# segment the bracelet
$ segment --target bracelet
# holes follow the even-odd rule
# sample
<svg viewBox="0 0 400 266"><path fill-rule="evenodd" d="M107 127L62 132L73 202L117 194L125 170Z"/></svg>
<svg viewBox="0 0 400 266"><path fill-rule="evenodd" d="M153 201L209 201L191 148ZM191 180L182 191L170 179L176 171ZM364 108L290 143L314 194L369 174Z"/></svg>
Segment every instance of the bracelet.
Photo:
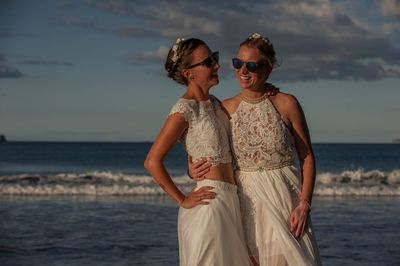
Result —
<svg viewBox="0 0 400 266"><path fill-rule="evenodd" d="M300 200L299 204L301 202L305 202L305 203L311 212L311 204L309 203L310 202L305 199L300 199Z"/></svg>

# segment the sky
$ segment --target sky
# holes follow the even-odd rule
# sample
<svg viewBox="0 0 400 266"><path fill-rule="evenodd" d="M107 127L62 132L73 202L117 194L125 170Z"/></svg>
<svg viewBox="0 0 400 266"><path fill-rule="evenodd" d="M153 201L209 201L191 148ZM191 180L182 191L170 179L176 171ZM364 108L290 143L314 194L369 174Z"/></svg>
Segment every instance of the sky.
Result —
<svg viewBox="0 0 400 266"><path fill-rule="evenodd" d="M400 0L365 0L355 1L333 0L278 0L274 1L256 0L239 1L233 0L180 1L172 0L0 0L0 133L12 141L152 141L157 135L171 107L186 89L168 78L163 67L167 52L177 37L196 37L204 40L212 50L220 52L220 84L210 92L222 100L240 92L229 61L236 55L240 43L253 33L257 32L270 39L274 46L280 65L270 76L269 81L286 93L294 94L303 107L313 142L353 142L374 143L389 142L400 137Z"/></svg>

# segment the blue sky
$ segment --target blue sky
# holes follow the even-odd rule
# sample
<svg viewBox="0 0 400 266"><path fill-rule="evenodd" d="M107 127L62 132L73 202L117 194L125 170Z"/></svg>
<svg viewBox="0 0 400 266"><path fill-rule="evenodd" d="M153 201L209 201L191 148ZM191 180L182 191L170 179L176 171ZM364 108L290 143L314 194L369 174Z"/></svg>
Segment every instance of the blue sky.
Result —
<svg viewBox="0 0 400 266"><path fill-rule="evenodd" d="M272 73L270 81L283 91L296 95L305 111L313 142L390 142L395 138L400 138L400 89L400 1L392 0L335 1L323 0L298 1L292 0L268 1L255 0L247 1L185 1L95 0L57 1L1 0L0 5L0 134L4 134L11 140L96 141L150 141L155 138L170 108L185 89L166 77L163 67L165 56L176 37L197 37L206 41L213 50L219 50L221 59L220 84L211 92L222 100L239 92L229 60L234 57L240 42L254 32L259 32L272 41L282 65Z"/></svg>

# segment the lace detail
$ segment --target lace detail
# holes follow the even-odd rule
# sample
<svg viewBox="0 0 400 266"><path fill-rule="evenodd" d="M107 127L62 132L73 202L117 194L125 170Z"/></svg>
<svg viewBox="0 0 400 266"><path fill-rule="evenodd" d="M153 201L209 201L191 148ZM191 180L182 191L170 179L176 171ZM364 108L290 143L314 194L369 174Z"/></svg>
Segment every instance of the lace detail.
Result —
<svg viewBox="0 0 400 266"><path fill-rule="evenodd" d="M250 255L258 259L259 253L258 255L258 250L255 239L256 239L255 218L256 211L255 204L255 197L248 196L254 194L248 188L249 186L242 185L244 181L240 176L237 177L238 187L238 193L242 218L243 226L244 233L246 242Z"/></svg>
<svg viewBox="0 0 400 266"><path fill-rule="evenodd" d="M228 138L229 122L228 118L222 109L219 101L215 96L211 95L207 101L198 101L181 98L172 108L169 114L181 113L190 126L185 133L180 139L189 155L191 155L194 161L205 156L212 165L216 165L222 163L227 163L232 162L231 152Z"/></svg>
<svg viewBox="0 0 400 266"><path fill-rule="evenodd" d="M239 104L238 108L231 118L231 124L232 128L231 133L232 148L238 170L245 171L269 170L291 165L294 163L294 153L295 149L293 136L285 124L273 105L267 97L265 100L254 104L243 101Z"/></svg>

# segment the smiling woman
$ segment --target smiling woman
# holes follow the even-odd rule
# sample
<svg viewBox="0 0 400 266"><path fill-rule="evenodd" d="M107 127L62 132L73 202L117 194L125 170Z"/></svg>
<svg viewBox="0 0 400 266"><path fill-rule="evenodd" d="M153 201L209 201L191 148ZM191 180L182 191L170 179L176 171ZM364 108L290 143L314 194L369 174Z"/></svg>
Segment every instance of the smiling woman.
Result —
<svg viewBox="0 0 400 266"><path fill-rule="evenodd" d="M271 265L279 266L294 265L321 265L319 253L309 216L315 179L315 165L313 152L307 126L304 115L298 102L293 96L279 92L268 96L268 90L272 87L264 85L276 62L275 52L271 42L259 34L255 33L242 42L236 57L232 61L235 70L235 74L242 91L237 95L222 102L223 106L227 111L230 118L230 136L232 151L235 161L235 176L237 183L246 242L253 264L262 266ZM199 169L190 176L199 176L200 167L191 165L190 169ZM301 173L295 166L296 155L300 159Z"/></svg>
<svg viewBox="0 0 400 266"><path fill-rule="evenodd" d="M237 56L233 61L236 77L242 90L240 94L223 102L230 114L232 151L237 165L235 176L237 180L247 246L256 265L320 265L320 260L315 238L311 225L309 214L311 207L311 201L315 179L315 166L313 152L306 122L300 106L293 96L279 92L272 96L268 96L264 85L276 62L274 49L270 41L256 32L241 43ZM301 172L295 167L296 152L300 160Z"/></svg>
<svg viewBox="0 0 400 266"><path fill-rule="evenodd" d="M168 75L178 83L187 85L186 91L174 106L168 116L162 129L151 148L144 163L145 167L164 191L180 205L178 217L178 231L180 262L180 266L200 265L243 266L250 265L250 260L244 242L244 238L240 215L236 183L233 174L232 159L228 137L229 121L217 98L209 94L210 89L219 82L218 75L218 52L212 53L207 45L202 41L194 38L186 40L178 38L169 53L165 65ZM195 160L206 157L212 165L209 172L203 180L198 181L196 185L188 195L184 195L171 178L164 165L164 159L179 139L183 143L188 154Z"/></svg>

